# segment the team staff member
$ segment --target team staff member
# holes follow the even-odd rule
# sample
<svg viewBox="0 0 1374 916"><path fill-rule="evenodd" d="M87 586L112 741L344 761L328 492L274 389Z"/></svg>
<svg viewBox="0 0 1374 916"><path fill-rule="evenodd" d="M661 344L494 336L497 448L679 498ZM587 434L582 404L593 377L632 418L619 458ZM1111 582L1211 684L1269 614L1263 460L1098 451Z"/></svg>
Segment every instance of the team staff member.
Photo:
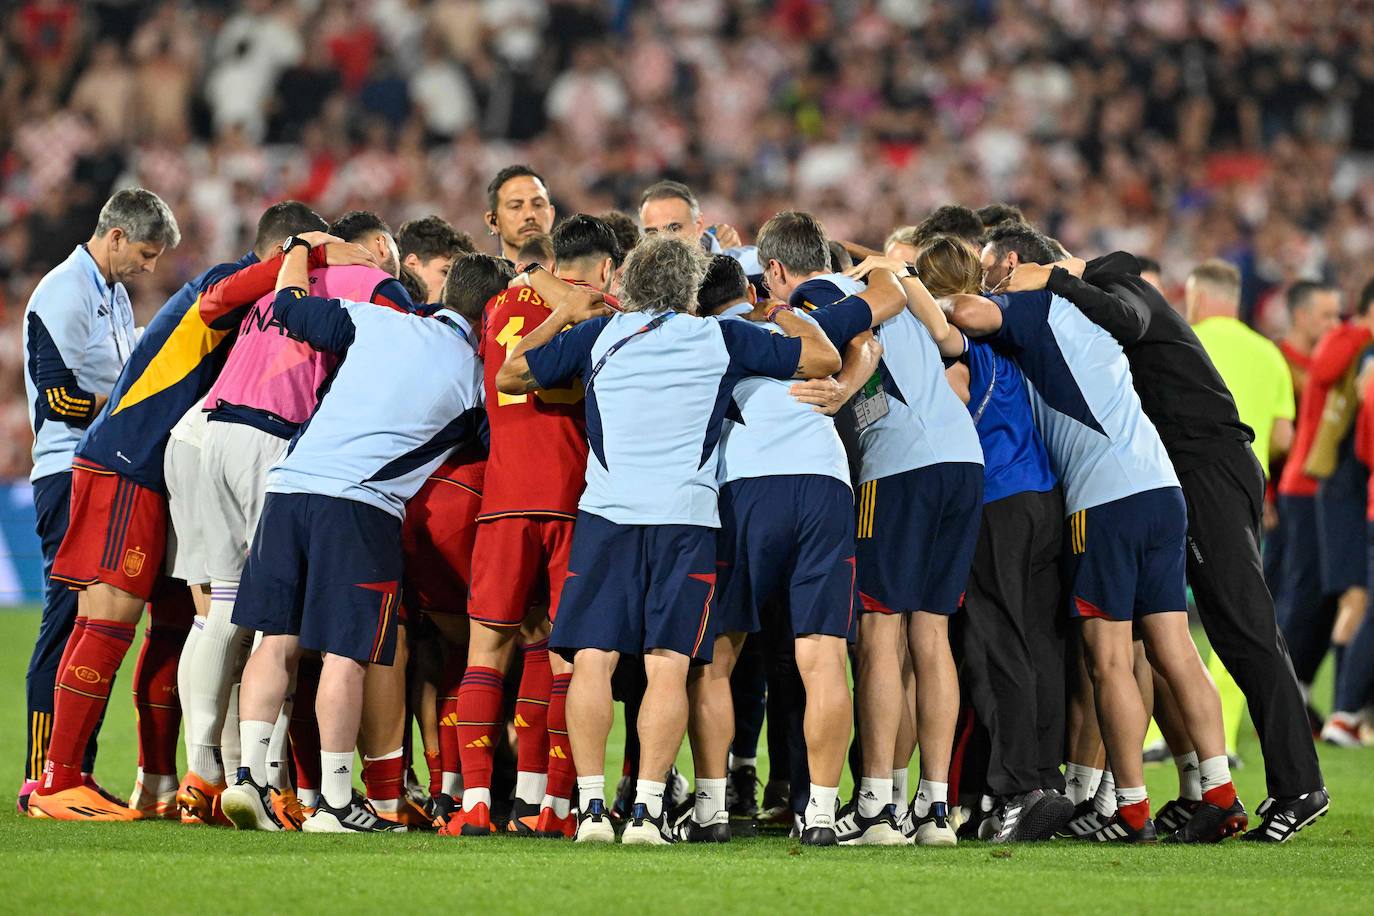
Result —
<svg viewBox="0 0 1374 916"><path fill-rule="evenodd" d="M25 386L34 441L31 477L47 582L40 627L26 677L28 736L26 766L17 804L21 814L45 767L54 714L54 689L62 656L77 617L78 596L63 583L49 579L57 552L68 527L73 454L82 434L103 407L135 343L134 316L124 282L154 269L165 248L177 245L180 237L175 218L160 197L137 187L116 193L102 207L93 236L39 282L27 305L24 318ZM95 739L83 750L82 769L89 774L95 764Z"/></svg>
<svg viewBox="0 0 1374 916"><path fill-rule="evenodd" d="M604 805L604 745L610 724L612 672L620 654L644 655L647 686L639 720L641 754L635 804L623 841L650 844L670 842L665 826L663 779L683 738L687 719L686 685L689 663L711 659L710 616L716 578L717 448L730 392L738 379L748 375L821 377L839 369L839 354L818 328L792 316L782 316L781 325L795 340L738 322L722 323L693 315L707 260L697 246L666 236L641 242L626 262L624 315L594 317L600 297L572 291L552 316L522 340L498 374L497 389L514 396L584 378L590 453L569 562L570 579L563 593L550 646L575 662L567 706L582 811L577 840L608 842L614 838ZM568 322L592 316L566 334L555 336ZM656 398L657 409L646 412L643 405Z"/></svg>
<svg viewBox="0 0 1374 916"><path fill-rule="evenodd" d="M397 643L397 609L402 568L401 525L405 505L446 454L482 435L480 375L468 320L444 308L427 317L364 303L310 296L306 242L295 237L287 242L272 313L290 335L341 358L328 390L291 449L267 474L267 494L233 614L233 623L265 634L246 665L240 692L240 737L243 759L237 783L223 792L222 811L241 829L281 830L267 783L267 746L302 649L321 651L323 660L316 703L322 776L319 806L300 828L308 832L380 832L398 828L352 795L353 759L363 713L364 681L368 667L392 665Z"/></svg>
<svg viewBox="0 0 1374 916"><path fill-rule="evenodd" d="M501 257L518 264L526 263L531 259L520 260L521 246L538 236L547 236L551 231L556 215L556 211L543 178L528 165L516 164L502 168L487 186L489 210L483 215L490 235L498 238Z"/></svg>
<svg viewBox="0 0 1374 916"><path fill-rule="evenodd" d="M1132 378L1146 415L1154 421L1179 477L1188 511L1188 576L1210 643L1243 689L1262 744L1269 798L1257 809L1263 821L1244 836L1251 841L1285 841L1325 812L1329 802L1307 723L1302 694L1265 585L1259 556L1264 475L1251 447L1252 431L1242 423L1225 383L1185 319L1140 275L1138 260L1120 251L1087 264L1081 283L1066 271L1043 265L1024 266L1007 281L1011 290L1045 286L1057 294L1068 294L1080 311L1122 343L1130 364ZM991 280L1001 283L1012 265L1004 262Z"/></svg>
<svg viewBox="0 0 1374 916"><path fill-rule="evenodd" d="M1219 259L1210 259L1195 267L1185 282L1186 317L1231 392L1241 421L1255 433L1253 449L1268 480L1271 457L1285 455L1292 444L1295 412L1292 377L1280 348L1239 320L1240 296L1240 273L1233 265ZM1221 696L1228 753L1235 753L1245 705L1243 693L1214 651L1208 664ZM1175 756L1186 751L1180 748L1170 747Z"/></svg>

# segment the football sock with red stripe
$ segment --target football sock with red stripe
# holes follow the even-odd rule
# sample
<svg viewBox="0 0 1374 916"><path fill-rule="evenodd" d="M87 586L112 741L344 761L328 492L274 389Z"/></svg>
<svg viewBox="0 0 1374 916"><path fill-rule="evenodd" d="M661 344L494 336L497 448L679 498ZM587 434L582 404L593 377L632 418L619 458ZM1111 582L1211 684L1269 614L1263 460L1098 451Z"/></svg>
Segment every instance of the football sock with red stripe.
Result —
<svg viewBox="0 0 1374 916"><path fill-rule="evenodd" d="M1199 766L1203 800L1224 810L1230 808L1237 796L1231 777L1227 757L1223 754L1201 761Z"/></svg>
<svg viewBox="0 0 1374 916"><path fill-rule="evenodd" d="M525 646L523 654L524 663L514 711L517 740L517 769L519 773L544 774L548 768L549 741L547 728L552 676L549 659L547 639ZM537 803L544 793L540 786L539 795L531 800Z"/></svg>
<svg viewBox="0 0 1374 916"><path fill-rule="evenodd" d="M1144 786L1139 787L1116 788L1117 814L1121 820L1135 830L1141 830L1150 817L1150 807L1147 792Z"/></svg>
<svg viewBox="0 0 1374 916"><path fill-rule="evenodd" d="M78 786L82 783L81 763L88 741L108 702L112 681L134 638L135 624L102 620L88 621L79 641L71 651L67 666L59 672L55 702L54 723L49 749L49 758L44 781L37 790L39 794L47 794Z"/></svg>
<svg viewBox="0 0 1374 916"><path fill-rule="evenodd" d="M404 771L404 759L402 749L397 747L394 751L376 758L365 757L363 761L362 778L368 799L380 813L393 813L399 809Z"/></svg>
<svg viewBox="0 0 1374 916"><path fill-rule="evenodd" d="M457 728L464 785L463 799L465 811L479 803L490 804L490 792L496 736L500 725L504 693L504 679L500 671L487 667L469 665L458 691L457 708L458 721Z"/></svg>
<svg viewBox="0 0 1374 916"><path fill-rule="evenodd" d="M177 693L177 672L179 659L194 617L194 606L188 588L179 585L165 587L149 605L150 620L134 677L134 701L137 712L139 765L147 773L169 775L177 774L177 748L181 723L181 706Z"/></svg>
<svg viewBox="0 0 1374 916"><path fill-rule="evenodd" d="M84 616L77 616L74 621L72 630L66 644L57 669L59 681L63 673L67 671L74 651L84 633L88 618ZM55 688L55 699L57 694Z"/></svg>
<svg viewBox="0 0 1374 916"><path fill-rule="evenodd" d="M466 664L465 656L458 652L452 652L446 661L440 686L439 713L439 743L440 765L443 776L441 791L451 796L459 791L461 764L458 731L457 696Z"/></svg>
<svg viewBox="0 0 1374 916"><path fill-rule="evenodd" d="M320 738L315 713L315 703L319 680L321 661L317 658L303 658L298 666L296 689L288 731L295 774L297 793L305 804L306 795L314 796L321 788Z"/></svg>
<svg viewBox="0 0 1374 916"><path fill-rule="evenodd" d="M567 729L566 708L566 696L572 674L559 674L552 677L547 723L549 746L548 777L546 788L546 799L569 800L576 776Z"/></svg>

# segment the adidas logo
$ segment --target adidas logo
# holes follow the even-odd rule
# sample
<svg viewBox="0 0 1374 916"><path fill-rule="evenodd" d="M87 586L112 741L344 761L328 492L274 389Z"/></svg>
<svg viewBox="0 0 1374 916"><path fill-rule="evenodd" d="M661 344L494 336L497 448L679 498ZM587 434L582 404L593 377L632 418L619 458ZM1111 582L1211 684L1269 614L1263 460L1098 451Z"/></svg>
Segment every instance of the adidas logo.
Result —
<svg viewBox="0 0 1374 916"><path fill-rule="evenodd" d="M489 748L493 746L492 740L489 735L484 735L479 738L471 742L466 745L467 748Z"/></svg>
<svg viewBox="0 0 1374 916"><path fill-rule="evenodd" d="M876 799L876 794L869 790L865 790L860 793L862 798L869 799Z"/></svg>
<svg viewBox="0 0 1374 916"><path fill-rule="evenodd" d="M515 716L513 724L515 728L531 728L530 724L524 718L521 714L517 713Z"/></svg>
<svg viewBox="0 0 1374 916"><path fill-rule="evenodd" d="M346 766L342 766L333 771L333 775L347 775L349 772L349 768Z"/></svg>
<svg viewBox="0 0 1374 916"><path fill-rule="evenodd" d="M453 727L457 726L459 720L456 713L451 713L440 720L440 726Z"/></svg>
<svg viewBox="0 0 1374 916"><path fill-rule="evenodd" d="M264 746L268 746L270 743L270 737L259 738L260 745Z"/></svg>
<svg viewBox="0 0 1374 916"><path fill-rule="evenodd" d="M555 746L550 746L549 757L557 759L568 759L566 754L561 747Z"/></svg>

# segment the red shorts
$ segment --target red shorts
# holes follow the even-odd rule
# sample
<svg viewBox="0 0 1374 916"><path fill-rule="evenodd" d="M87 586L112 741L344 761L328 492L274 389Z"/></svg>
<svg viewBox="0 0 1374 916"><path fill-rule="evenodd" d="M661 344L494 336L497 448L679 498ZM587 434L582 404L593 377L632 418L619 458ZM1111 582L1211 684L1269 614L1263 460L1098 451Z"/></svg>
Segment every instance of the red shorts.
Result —
<svg viewBox="0 0 1374 916"><path fill-rule="evenodd" d="M450 614L462 614L466 608L471 578L473 550L477 527L476 518L481 502L481 492L462 483L447 478L431 477L408 503L402 533L402 543L405 559L404 604L408 611Z"/></svg>
<svg viewBox="0 0 1374 916"><path fill-rule="evenodd" d="M51 577L79 590L100 581L147 600L152 593L162 568L167 536L168 513L166 497L97 464L77 458L73 464L69 527L54 561Z"/></svg>
<svg viewBox="0 0 1374 916"><path fill-rule="evenodd" d="M493 627L518 627L526 618L534 586L543 579L548 582L549 618L554 619L567 572L574 525L574 520L544 516L510 516L483 521L479 524L472 564L473 573L468 615L471 620Z"/></svg>

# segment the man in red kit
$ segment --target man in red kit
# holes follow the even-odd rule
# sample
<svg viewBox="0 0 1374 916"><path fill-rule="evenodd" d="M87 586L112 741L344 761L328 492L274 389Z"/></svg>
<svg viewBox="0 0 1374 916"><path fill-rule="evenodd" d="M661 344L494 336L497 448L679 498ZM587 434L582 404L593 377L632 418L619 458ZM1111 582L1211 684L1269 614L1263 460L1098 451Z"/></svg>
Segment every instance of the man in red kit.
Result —
<svg viewBox="0 0 1374 916"><path fill-rule="evenodd" d="M1340 323L1340 292L1332 287L1316 281L1300 281L1289 287L1286 296L1290 325L1286 335L1277 343L1288 365L1293 378L1296 404L1301 402L1313 351L1320 340ZM1271 472L1266 494L1266 533L1264 548L1264 566L1266 580L1272 592L1277 596L1282 580L1284 544L1277 506L1277 482L1283 475L1287 456L1271 458Z"/></svg>
<svg viewBox="0 0 1374 916"><path fill-rule="evenodd" d="M569 809L574 773L567 735L565 700L572 667L548 653L548 622L557 612L587 460L582 384L522 395L499 394L494 382L508 352L551 314L538 292L559 282L536 269L529 285L510 288L488 303L481 348L491 449L472 564L473 582L467 611L472 624L467 668L458 693L457 714L464 786L462 805L440 832L446 835L480 836L494 833L490 817L493 750L501 729L505 678L518 637L524 628L524 667L515 709L518 750L515 806L507 829L517 833L571 837L576 826ZM622 256L615 234L602 220L581 213L563 222L553 233L557 278L606 292ZM536 585L547 582L548 616L536 596Z"/></svg>

